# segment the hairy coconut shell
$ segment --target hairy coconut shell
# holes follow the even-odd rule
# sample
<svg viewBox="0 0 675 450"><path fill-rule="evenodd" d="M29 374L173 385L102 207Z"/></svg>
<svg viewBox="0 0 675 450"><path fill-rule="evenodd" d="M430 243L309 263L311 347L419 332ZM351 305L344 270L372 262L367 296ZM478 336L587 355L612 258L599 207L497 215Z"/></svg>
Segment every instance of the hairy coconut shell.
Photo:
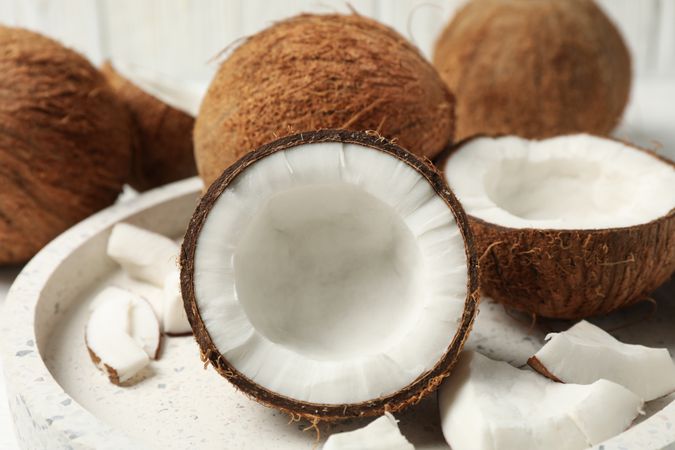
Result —
<svg viewBox="0 0 675 450"><path fill-rule="evenodd" d="M315 423L322 421L333 421L349 418L382 415L385 411L396 412L418 402L437 388L444 378L449 375L468 336L477 313L479 300L477 264L473 241L466 217L461 206L439 173L431 166L400 147L376 135L342 130L319 130L285 137L263 146L247 155L228 168L210 187L201 200L191 220L183 242L181 254L181 289L188 318L201 351L203 360L210 362L215 369L241 391L261 404L278 409L295 417L299 416ZM336 142L351 143L372 148L393 156L414 169L428 181L435 191L450 207L465 241L468 270L467 293L463 315L454 336L448 336L448 349L432 369L420 375L414 382L393 394L362 403L341 405L316 404L299 401L279 395L259 385L239 372L218 350L211 338L201 318L195 295L194 276L194 261L198 238L206 218L215 203L236 177L251 165L272 154L292 147L321 142Z"/></svg>
<svg viewBox="0 0 675 450"><path fill-rule="evenodd" d="M503 304L525 312L545 317L567 319L581 319L595 315L604 314L645 299L653 291L668 280L675 271L675 207L667 215L641 225L617 228L577 230L541 229L519 229L502 226L468 215L479 260L480 284L482 293ZM467 139L439 158L439 167L444 167L448 157L472 139ZM636 149L670 164L674 163L650 151L624 142Z"/></svg>
<svg viewBox="0 0 675 450"><path fill-rule="evenodd" d="M24 30L0 26L0 161L0 263L17 263L26 261L50 240L72 225L114 201L128 175L131 157L131 135L128 115L100 73L82 56L41 35Z"/></svg>
<svg viewBox="0 0 675 450"><path fill-rule="evenodd" d="M161 100L146 92L116 71L109 62L102 67L102 72L118 96L130 112L134 131L134 143L131 176L128 183L136 189L145 190L195 175L196 171L192 140L192 132L194 125L194 117L165 103Z"/></svg>
<svg viewBox="0 0 675 450"><path fill-rule="evenodd" d="M461 9L439 37L433 57L434 64L456 97L457 140L479 134L513 134L528 138L540 138L577 132L605 134L613 128L620 118L628 99L631 80L630 55L618 30L592 0L473 0Z"/></svg>
<svg viewBox="0 0 675 450"><path fill-rule="evenodd" d="M413 46L393 30L373 20L357 15L313 15L305 14L280 22L246 40L221 65L202 103L194 131L195 154L199 173L208 186L224 169L248 152L271 140L297 132L329 128L376 131L419 156L433 158L452 142L454 129L454 99L434 69Z"/></svg>

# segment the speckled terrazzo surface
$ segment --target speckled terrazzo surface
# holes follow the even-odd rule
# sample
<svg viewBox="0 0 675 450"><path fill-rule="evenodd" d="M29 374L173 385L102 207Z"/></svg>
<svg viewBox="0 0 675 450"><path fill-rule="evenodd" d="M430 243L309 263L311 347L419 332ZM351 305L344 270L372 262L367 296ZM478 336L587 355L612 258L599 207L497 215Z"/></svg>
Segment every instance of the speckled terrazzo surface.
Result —
<svg viewBox="0 0 675 450"><path fill-rule="evenodd" d="M103 252L110 226L120 220L130 221L174 237L180 236L191 213L200 186L195 179L165 187L105 211L80 224L49 246L26 267L9 294L2 324L4 366L7 378L8 396L20 443L25 448L93 448L310 449L315 446L315 432L302 431L306 424L289 422L289 418L259 405L237 392L210 368L204 370L192 337L165 338L160 359L145 372L142 380L130 387L114 387L90 362L82 339L89 302L98 289L110 284L126 286L133 282L120 273ZM520 366L540 347L546 332L568 328L569 323L547 321L531 326L526 317L507 314L501 306L485 301L468 345L487 355ZM675 282L656 293L658 314L651 314L651 304L641 304L595 322L626 342L675 348ZM625 433L598 447L606 449L663 449L675 440L675 404L669 405L675 395L649 403L645 417ZM440 430L435 398L431 398L401 416L401 431L420 449L446 449ZM353 428L366 423L356 421L322 433Z"/></svg>

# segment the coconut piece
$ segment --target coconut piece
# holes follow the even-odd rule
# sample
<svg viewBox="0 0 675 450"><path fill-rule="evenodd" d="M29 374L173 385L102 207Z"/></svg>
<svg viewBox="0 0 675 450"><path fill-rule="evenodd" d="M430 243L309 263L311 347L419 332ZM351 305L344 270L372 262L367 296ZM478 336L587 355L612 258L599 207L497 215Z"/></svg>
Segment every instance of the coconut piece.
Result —
<svg viewBox="0 0 675 450"><path fill-rule="evenodd" d="M651 348L640 345L634 345L622 343L600 328L586 321L581 321L566 331L559 333L552 333L546 336L547 343L532 357L528 360L528 364L534 369L553 380L568 383L588 384L600 379L606 379L620 384L635 393L647 402L675 391L675 364L666 348Z"/></svg>
<svg viewBox="0 0 675 450"><path fill-rule="evenodd" d="M118 223L113 228L107 246L107 255L120 264L127 274L133 278L151 283L163 289L165 279L171 271L176 269L179 247L174 241L162 235L125 223Z"/></svg>
<svg viewBox="0 0 675 450"><path fill-rule="evenodd" d="M468 333L477 309L475 254L462 209L440 177L429 165L385 139L360 132L325 130L286 137L259 148L229 168L204 194L186 232L181 255L181 288L189 320L204 357L237 388L265 405L317 422L352 417L376 416L404 409L429 394L450 371Z"/></svg>
<svg viewBox="0 0 675 450"><path fill-rule="evenodd" d="M127 290L115 287L108 287L96 296L92 304L92 311L85 329L85 341L92 361L107 374L111 382L119 385L130 379L148 364L150 360L158 356L160 345L160 333L159 324L148 302Z"/></svg>
<svg viewBox="0 0 675 450"><path fill-rule="evenodd" d="M128 114L98 71L81 55L48 38L26 30L0 26L0 90L2 94L0 105L0 236L0 264L25 262L49 241L74 224L114 202L129 172L132 140Z"/></svg>
<svg viewBox="0 0 675 450"><path fill-rule="evenodd" d="M585 448L603 441L625 430L640 412L643 404L642 400L624 387L606 380L600 380L588 385L560 384L539 376L533 372L517 369L504 362L494 361L478 353L467 351L462 354L452 377L445 381L439 392L439 405L443 434L453 450L510 449L525 450L529 449L572 450Z"/></svg>
<svg viewBox="0 0 675 450"><path fill-rule="evenodd" d="M452 142L454 127L454 99L434 69L413 45L392 29L373 20L359 15L322 15L304 14L279 22L247 39L220 66L203 100L194 130L195 154L199 173L208 187L226 168L248 152L277 138L299 132L329 128L356 130L372 130L389 139L394 139L403 147L420 156L433 158Z"/></svg>
<svg viewBox="0 0 675 450"><path fill-rule="evenodd" d="M177 268L167 275L164 283L162 309L163 330L167 335L174 336L188 335L192 333L192 330L186 314L180 289L180 273Z"/></svg>
<svg viewBox="0 0 675 450"><path fill-rule="evenodd" d="M192 131L194 124L194 116L187 111L193 108L197 96L190 93L189 89L182 90L165 77L133 66L119 65L113 67L109 62L103 65L102 71L118 96L129 110L134 125L135 137L131 177L128 182L135 189L144 190L195 175L196 171L192 142Z"/></svg>
<svg viewBox="0 0 675 450"><path fill-rule="evenodd" d="M494 135L512 134L530 138L540 138L579 132L607 134L618 122L627 103L631 81L631 63L627 48L618 30L592 0L556 0L542 1L520 0L478 0L469 2L457 13L437 40L432 62L457 98L457 138L462 139L479 134Z"/></svg>
<svg viewBox="0 0 675 450"><path fill-rule="evenodd" d="M471 139L453 149L445 161L439 163L449 184L467 210L481 260L481 286L485 294L503 303L524 311L550 317L577 319L608 312L641 300L670 277L675 270L675 164L648 151L623 142L580 134L535 141L514 137Z"/></svg>
<svg viewBox="0 0 675 450"><path fill-rule="evenodd" d="M353 431L334 434L329 437L323 447L323 450L414 450L415 447L402 435L397 425L397 421L392 414L385 412L385 414L364 427Z"/></svg>

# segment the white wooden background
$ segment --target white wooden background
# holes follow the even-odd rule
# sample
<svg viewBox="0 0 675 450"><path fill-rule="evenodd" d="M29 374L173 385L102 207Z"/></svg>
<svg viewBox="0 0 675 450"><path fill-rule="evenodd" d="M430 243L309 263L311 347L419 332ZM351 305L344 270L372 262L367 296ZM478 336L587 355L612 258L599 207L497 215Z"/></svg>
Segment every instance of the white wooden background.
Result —
<svg viewBox="0 0 675 450"><path fill-rule="evenodd" d="M240 38L254 33L275 21L302 11L323 12L337 11L348 12L346 0L18 0L0 0L0 23L33 29L51 36L87 55L97 65L105 59L142 66L175 78L206 85L218 65L212 60L221 50ZM657 149L675 159L675 0L597 0L623 32L633 56L635 79L631 100L623 122L614 134ZM396 29L415 42L428 57L437 34L463 0L348 0L359 13L374 17ZM14 439L0 367L0 450L18 449ZM6 291L20 268L0 268L0 314Z"/></svg>
<svg viewBox="0 0 675 450"><path fill-rule="evenodd" d="M274 21L304 11L348 11L346 0L82 0L0 0L0 23L22 26L44 32L81 51L96 63L108 58L147 67L175 77L207 82L217 65L209 61L221 50L239 38L254 33ZM675 0L598 0L624 33L634 58L636 74L640 77L675 77ZM428 55L436 36L453 12L465 0L349 0L350 4L360 13L372 16L393 27L412 40Z"/></svg>

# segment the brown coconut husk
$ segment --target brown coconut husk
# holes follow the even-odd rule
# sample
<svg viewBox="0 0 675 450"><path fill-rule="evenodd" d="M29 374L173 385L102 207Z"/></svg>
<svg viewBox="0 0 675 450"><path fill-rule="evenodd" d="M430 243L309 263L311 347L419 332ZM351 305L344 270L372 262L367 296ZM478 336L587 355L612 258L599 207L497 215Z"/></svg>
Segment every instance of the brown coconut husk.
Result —
<svg viewBox="0 0 675 450"><path fill-rule="evenodd" d="M202 103L194 131L195 154L199 173L207 185L217 178L225 168L250 151L269 141L297 132L325 128L336 128L354 130L374 130L419 156L433 158L452 142L454 129L454 99L434 69L412 45L392 29L370 19L357 15L316 15L304 14L279 22L246 40L221 65Z"/></svg>
<svg viewBox="0 0 675 450"><path fill-rule="evenodd" d="M131 157L131 135L128 115L102 76L84 57L48 38L26 30L0 26L0 166L0 264L25 262L48 242L67 228L114 201L128 175Z"/></svg>
<svg viewBox="0 0 675 450"><path fill-rule="evenodd" d="M116 71L110 63L106 62L102 68L102 72L113 89L130 113L134 131L134 143L131 176L128 182L134 188L142 191L168 183L196 175L196 169L192 141L192 132L194 125L194 117L165 103L161 100L146 92Z"/></svg>
<svg viewBox="0 0 675 450"><path fill-rule="evenodd" d="M101 367L101 370L107 375L110 382L121 387L122 383L120 380L117 370L107 364L101 364L101 359L89 346L85 335L85 344L87 348L87 351L92 361L97 367Z"/></svg>
<svg viewBox="0 0 675 450"><path fill-rule="evenodd" d="M303 418L314 424L352 418L382 415L386 411L394 413L416 403L435 390L450 373L469 333L478 310L479 301L477 263L472 236L463 209L438 172L430 165L398 146L377 135L339 130L323 130L289 136L270 143L245 156L230 167L212 184L201 200L191 220L183 242L181 254L181 289L188 318L201 351L203 362L209 363L243 393L260 403L287 413L294 418ZM216 348L202 320L195 295L194 276L194 260L197 243L204 222L214 204L236 178L250 166L275 153L292 147L321 142L336 142L351 143L369 147L394 156L421 174L451 209L465 241L468 267L468 281L464 312L455 335L449 338L448 348L445 353L431 370L420 374L416 380L396 393L358 404L330 405L303 402L282 396L261 386L237 371Z"/></svg>
<svg viewBox="0 0 675 450"><path fill-rule="evenodd" d="M529 138L540 138L578 132L605 134L612 130L619 120L628 100L631 80L631 66L629 53L619 31L592 0L556 0L542 1L520 0L473 0L461 9L445 29L437 41L433 57L434 64L456 97L457 140L480 134L513 134Z"/></svg>
<svg viewBox="0 0 675 450"><path fill-rule="evenodd" d="M479 262L480 284L482 293L507 306L543 317L575 320L607 313L643 300L653 291L668 280L675 271L675 208L664 216L644 224L627 227L589 230L519 229L502 226L468 215L478 255L482 255ZM438 158L438 167L444 167L448 158L473 138L462 142ZM622 141L621 142L671 165L675 163L647 149Z"/></svg>
<svg viewBox="0 0 675 450"><path fill-rule="evenodd" d="M540 361L536 356L531 356L533 357L528 358L527 363L532 369L544 376L556 382L562 383L562 381L550 372Z"/></svg>

